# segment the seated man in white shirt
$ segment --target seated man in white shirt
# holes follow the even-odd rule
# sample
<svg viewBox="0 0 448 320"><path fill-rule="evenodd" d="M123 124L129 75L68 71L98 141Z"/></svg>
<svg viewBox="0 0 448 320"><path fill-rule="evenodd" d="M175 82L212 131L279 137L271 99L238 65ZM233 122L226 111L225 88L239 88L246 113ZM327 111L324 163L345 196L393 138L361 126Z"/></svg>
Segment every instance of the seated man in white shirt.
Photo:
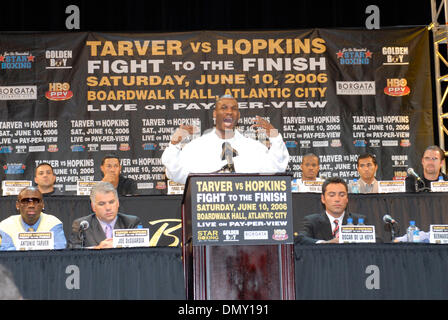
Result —
<svg viewBox="0 0 448 320"><path fill-rule="evenodd" d="M303 156L301 166L302 178L297 180L298 186L298 191L301 192L305 189L307 193L307 189L303 181L324 181L318 176L320 168L319 157L313 153L308 153Z"/></svg>
<svg viewBox="0 0 448 320"><path fill-rule="evenodd" d="M257 116L255 122L251 127L264 129L268 137L270 145L269 149L263 144L258 141L245 137L235 129L240 117L238 102L232 96L226 95L217 100L213 114L215 121L215 128L195 139L181 148L179 143L187 136L193 133L194 127L187 125L181 125L172 136L169 146L165 150L161 159L166 168L166 174L168 178L176 182L184 184L189 173L212 173L228 169L232 172L245 173L276 173L285 171L289 160L289 154L281 136L278 132L268 121ZM224 158L225 150L230 150L230 159ZM229 160L233 162L233 168L228 168Z"/></svg>
<svg viewBox="0 0 448 320"><path fill-rule="evenodd" d="M358 156L357 169L360 176L359 183L360 189L360 193L378 193L378 182L375 177L376 172L378 168L375 155L367 153Z"/></svg>

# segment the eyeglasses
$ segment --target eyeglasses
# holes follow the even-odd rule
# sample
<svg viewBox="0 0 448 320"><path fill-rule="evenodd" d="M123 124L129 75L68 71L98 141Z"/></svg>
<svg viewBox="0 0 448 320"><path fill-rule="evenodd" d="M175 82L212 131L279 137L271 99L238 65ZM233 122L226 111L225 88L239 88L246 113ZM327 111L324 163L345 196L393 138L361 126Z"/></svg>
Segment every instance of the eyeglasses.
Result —
<svg viewBox="0 0 448 320"><path fill-rule="evenodd" d="M440 159L436 157L435 157L424 157L423 159L426 161L436 161Z"/></svg>
<svg viewBox="0 0 448 320"><path fill-rule="evenodd" d="M38 198L23 198L19 200L20 204L24 205L28 205L30 202L34 204L35 205L36 205L42 202L42 199Z"/></svg>

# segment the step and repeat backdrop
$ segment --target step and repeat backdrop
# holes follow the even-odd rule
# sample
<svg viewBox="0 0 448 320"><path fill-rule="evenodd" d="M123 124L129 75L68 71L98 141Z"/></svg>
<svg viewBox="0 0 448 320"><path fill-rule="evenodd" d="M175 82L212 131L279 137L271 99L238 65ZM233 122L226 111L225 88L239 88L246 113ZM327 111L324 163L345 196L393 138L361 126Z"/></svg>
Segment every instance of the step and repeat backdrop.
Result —
<svg viewBox="0 0 448 320"><path fill-rule="evenodd" d="M54 167L57 187L66 194L75 194L77 181L96 181L101 179L100 162L104 154L115 153L121 158L123 175L137 180L139 194L167 194L167 182L160 158L174 131L180 124L194 124L202 132L214 126L212 114L216 98L224 94L231 94L238 100L241 113L238 131L266 143L265 137L251 129L255 115L265 117L280 131L291 155L289 169L297 179L301 174L299 165L303 155L312 152L320 156L322 177L339 176L350 180L357 177L356 162L359 153L370 152L376 155L379 168L376 176L382 180L405 179L407 167L418 168L423 150L434 142L428 30L424 27L376 30L336 29L319 29L249 32L204 31L173 33L99 33L95 32L45 33L0 33L0 159L2 180L33 180L35 166L46 161Z"/></svg>

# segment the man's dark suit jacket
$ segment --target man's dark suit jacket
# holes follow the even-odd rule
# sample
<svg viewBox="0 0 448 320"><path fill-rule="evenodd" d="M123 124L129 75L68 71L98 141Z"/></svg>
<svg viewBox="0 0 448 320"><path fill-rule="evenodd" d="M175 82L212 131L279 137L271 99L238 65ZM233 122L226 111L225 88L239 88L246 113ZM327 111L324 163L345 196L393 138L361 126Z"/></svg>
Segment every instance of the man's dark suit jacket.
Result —
<svg viewBox="0 0 448 320"><path fill-rule="evenodd" d="M313 244L320 240L331 240L333 237L332 233L332 229L330 221L325 212L306 216L304 219L304 230L300 232L296 240L296 243L301 244ZM363 215L353 213L349 213L345 212L343 220L342 225L347 225L347 218L350 217L353 219L353 224L358 225L358 218L364 218L364 222L366 225L366 217Z"/></svg>
<svg viewBox="0 0 448 320"><path fill-rule="evenodd" d="M81 235L79 231L79 228L81 221L86 220L89 224L89 228L85 232L85 242L84 246L87 247L95 246L107 238L95 214L92 214L87 216L79 218L73 221L72 226L72 231L68 245L69 248L81 248ZM130 229L137 228L138 225L141 224L140 220L137 216L131 215L127 215L122 213L118 213L117 218L114 229Z"/></svg>

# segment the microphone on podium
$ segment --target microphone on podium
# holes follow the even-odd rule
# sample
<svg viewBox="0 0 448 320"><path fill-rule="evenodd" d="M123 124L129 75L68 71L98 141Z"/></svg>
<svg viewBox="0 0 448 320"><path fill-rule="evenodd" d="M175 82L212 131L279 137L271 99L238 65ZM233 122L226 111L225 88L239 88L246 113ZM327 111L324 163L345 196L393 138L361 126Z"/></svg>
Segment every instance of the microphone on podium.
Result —
<svg viewBox="0 0 448 320"><path fill-rule="evenodd" d="M233 158L234 157L238 155L238 152L234 149L232 147L230 143L226 142L222 143L222 148L221 159L227 161L227 165L223 167L223 172L235 172Z"/></svg>

